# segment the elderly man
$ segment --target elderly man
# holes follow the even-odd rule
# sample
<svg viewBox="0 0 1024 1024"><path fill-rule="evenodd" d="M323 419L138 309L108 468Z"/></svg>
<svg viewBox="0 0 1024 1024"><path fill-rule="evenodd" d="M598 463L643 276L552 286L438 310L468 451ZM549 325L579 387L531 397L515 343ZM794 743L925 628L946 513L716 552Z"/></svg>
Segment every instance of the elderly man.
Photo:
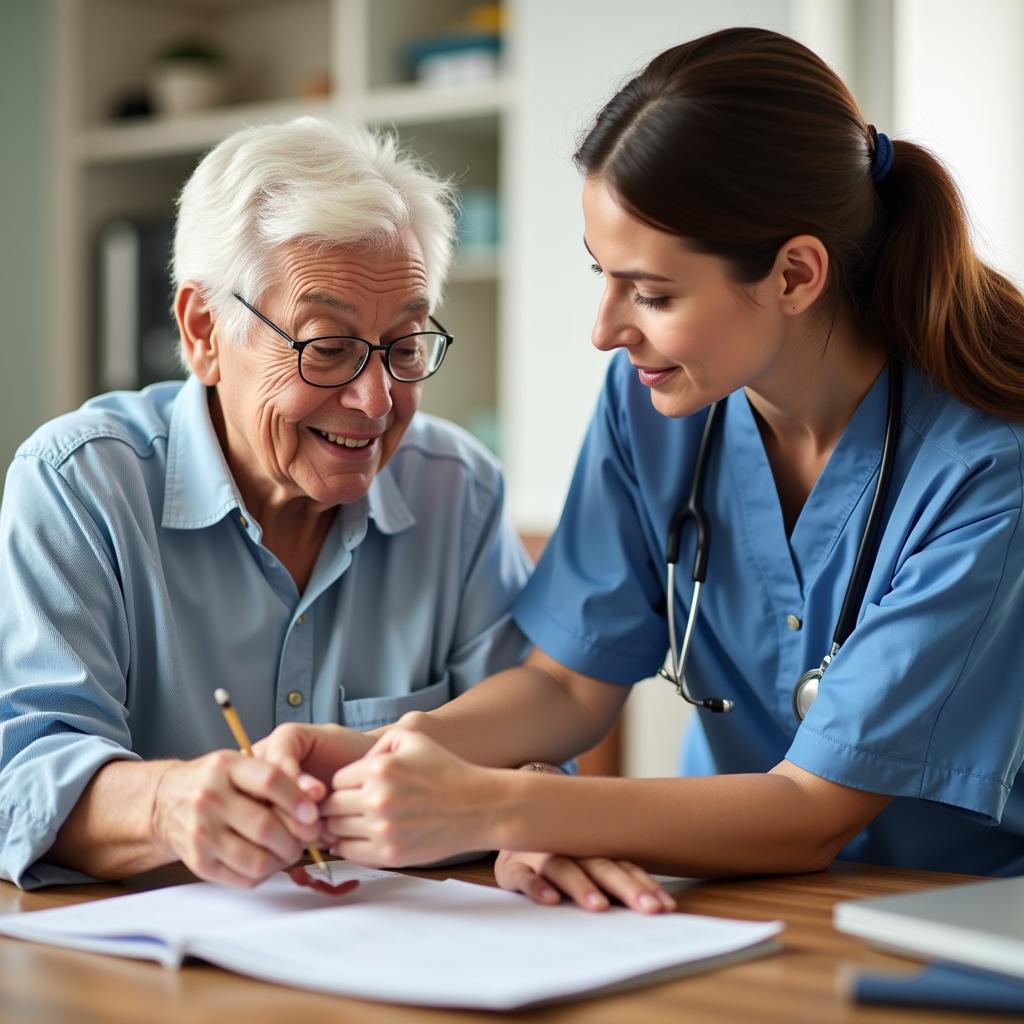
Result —
<svg viewBox="0 0 1024 1024"><path fill-rule="evenodd" d="M390 723L407 711L433 709L527 653L507 610L528 574L524 552L504 517L502 477L494 461L462 431L417 412L424 383L441 365L452 339L432 316L450 260L452 225L447 187L365 130L302 120L238 132L207 154L181 193L174 254L175 308L189 380L100 397L39 429L20 449L10 470L0 522L0 573L6 594L0 613L0 874L26 887L93 877L120 877L180 859L202 878L247 886L294 861L319 832L320 782L223 749L232 743L212 691L224 685L252 735L260 737L282 723L338 722L362 730Z"/></svg>

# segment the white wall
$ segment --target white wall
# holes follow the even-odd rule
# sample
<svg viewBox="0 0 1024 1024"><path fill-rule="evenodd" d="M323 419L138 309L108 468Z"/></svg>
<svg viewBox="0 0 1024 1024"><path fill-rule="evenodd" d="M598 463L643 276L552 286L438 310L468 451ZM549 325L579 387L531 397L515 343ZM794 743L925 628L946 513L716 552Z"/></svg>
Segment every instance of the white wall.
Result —
<svg viewBox="0 0 1024 1024"><path fill-rule="evenodd" d="M1024 191L1020 184L1024 153L1024 61L1020 58L1024 39L1024 4L1019 0L896 0L894 134L928 145L952 170L965 196L975 231L975 240L985 257L1002 271L1024 284Z"/></svg>
<svg viewBox="0 0 1024 1024"><path fill-rule="evenodd" d="M510 141L510 181L515 184L505 220L509 244L510 280L524 282L509 298L504 314L502 381L510 382L502 400L506 450L511 512L518 527L529 532L548 532L557 521L576 454L601 383L606 358L591 348L588 337L601 288L582 245L581 182L570 160L579 133L619 85L665 47L725 26L751 24L785 30L788 12L786 0L631 0L520 0L514 7L521 35L519 112Z"/></svg>
<svg viewBox="0 0 1024 1024"><path fill-rule="evenodd" d="M0 162L0 223L4 237L0 249L0 307L3 311L4 342L0 352L0 494L3 490L3 477L16 448L48 413L46 398L53 334L50 286L51 274L50 229L50 131L54 56L52 42L53 0L5 0L0 21L0 124L3 128Z"/></svg>
<svg viewBox="0 0 1024 1024"><path fill-rule="evenodd" d="M888 132L892 119L894 0L790 0L790 33L821 56L836 72L852 91L867 119L881 130Z"/></svg>

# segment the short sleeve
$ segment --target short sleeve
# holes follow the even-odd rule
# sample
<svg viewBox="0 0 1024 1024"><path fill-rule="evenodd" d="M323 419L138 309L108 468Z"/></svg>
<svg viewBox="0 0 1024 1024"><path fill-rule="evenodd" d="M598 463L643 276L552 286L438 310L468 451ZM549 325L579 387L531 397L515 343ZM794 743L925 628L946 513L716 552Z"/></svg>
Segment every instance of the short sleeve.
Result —
<svg viewBox="0 0 1024 1024"><path fill-rule="evenodd" d="M24 455L17 457L8 475L0 522L0 570L5 596L0 605L0 836L0 875L24 887L84 880L83 874L39 863L98 767L114 759L133 758L124 705L129 642L120 589L109 546L85 505L55 468L39 457Z"/></svg>
<svg viewBox="0 0 1024 1024"><path fill-rule="evenodd" d="M663 611L664 597L663 563L657 561L645 525L646 518L631 454L631 444L621 388L621 362L613 362L578 459L560 522L515 608L515 619L535 646L574 671L612 683L630 684L656 673L668 648L667 626Z"/></svg>
<svg viewBox="0 0 1024 1024"><path fill-rule="evenodd" d="M501 473L494 473L494 486L486 486L480 481L474 482L469 495L470 513L467 519L471 527L466 538L464 580L459 597L459 613L447 666L451 682L451 696L456 696L490 675L522 663L528 654L528 643L511 616L512 607L529 575L530 563L520 540L508 519L504 504L504 482Z"/></svg>
<svg viewBox="0 0 1024 1024"><path fill-rule="evenodd" d="M852 787L897 796L921 798L963 810L988 823L998 823L1024 755L1024 692L1020 680L1024 654L1024 535L1021 524L1021 473L1018 447L1016 460L992 458L988 465L968 474L935 523L898 565L890 587L881 599L866 607L857 626L824 675L819 696L798 731L787 756L790 761L815 774Z"/></svg>

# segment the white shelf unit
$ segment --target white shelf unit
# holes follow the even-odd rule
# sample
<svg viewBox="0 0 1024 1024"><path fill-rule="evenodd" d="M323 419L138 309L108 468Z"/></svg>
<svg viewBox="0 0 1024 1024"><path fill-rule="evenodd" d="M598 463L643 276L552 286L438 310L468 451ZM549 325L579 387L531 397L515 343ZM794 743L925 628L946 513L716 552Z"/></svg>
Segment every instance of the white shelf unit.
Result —
<svg viewBox="0 0 1024 1024"><path fill-rule="evenodd" d="M469 0L60 0L56 8L57 42L55 216L55 357L52 369L51 412L73 408L97 389L96 239L104 225L117 218L170 216L175 196L200 156L227 135L242 126L286 120L304 114L354 120L395 130L405 146L462 187L493 187L501 198L508 118L514 102L513 73L507 60L497 79L461 88L426 87L414 82L404 59L406 47L417 38L440 34L471 5ZM498 348L503 259L499 248L458 252L439 318L458 340L445 370L424 389L424 408L489 434L498 416ZM196 35L217 45L226 54L229 96L225 105L193 115L115 119L111 114L119 99L144 87L155 53L174 39ZM304 84L318 77L330 80L330 94L303 97Z"/></svg>

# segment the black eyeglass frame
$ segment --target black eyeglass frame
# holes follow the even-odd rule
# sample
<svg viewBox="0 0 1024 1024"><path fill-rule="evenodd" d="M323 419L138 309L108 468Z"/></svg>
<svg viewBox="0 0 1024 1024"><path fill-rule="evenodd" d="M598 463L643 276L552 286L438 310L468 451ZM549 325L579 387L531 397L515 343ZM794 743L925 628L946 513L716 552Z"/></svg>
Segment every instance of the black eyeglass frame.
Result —
<svg viewBox="0 0 1024 1024"><path fill-rule="evenodd" d="M392 379L399 383L417 383L430 378L439 370L455 339L432 315L428 314L428 320L438 330L429 332L415 332L402 336L384 344L376 344L355 336L331 335L317 337L300 341L296 340L238 294L233 292L234 297L254 315L282 338L297 355L297 368L300 378L310 386L329 389L343 386L357 379L369 363L374 351L382 352L382 359L386 371ZM302 352L308 345L325 341L358 341L367 347L367 357L352 376L346 380L333 384L321 384L310 381L304 375L302 369ZM424 376L410 379L397 376L390 366L390 354L393 347L401 342L423 334L438 334L445 338L445 347L435 368Z"/></svg>

